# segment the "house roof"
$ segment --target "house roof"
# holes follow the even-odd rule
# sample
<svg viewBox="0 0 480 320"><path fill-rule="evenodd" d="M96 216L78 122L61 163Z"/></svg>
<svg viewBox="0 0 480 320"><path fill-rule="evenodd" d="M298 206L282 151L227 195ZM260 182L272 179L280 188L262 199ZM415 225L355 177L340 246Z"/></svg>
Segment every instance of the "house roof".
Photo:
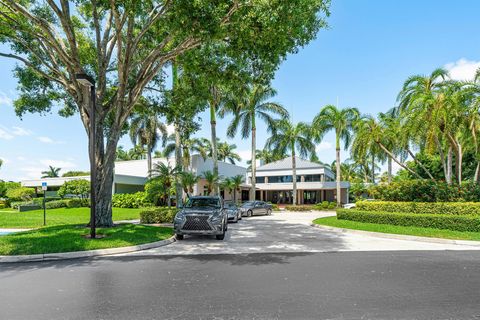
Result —
<svg viewBox="0 0 480 320"><path fill-rule="evenodd" d="M257 171L266 171L283 170L287 170L292 168L292 157L288 157L281 160L269 163L259 167L257 167ZM325 168L325 166L321 164L313 162L297 157L295 157L296 161L296 169L308 169L321 168Z"/></svg>

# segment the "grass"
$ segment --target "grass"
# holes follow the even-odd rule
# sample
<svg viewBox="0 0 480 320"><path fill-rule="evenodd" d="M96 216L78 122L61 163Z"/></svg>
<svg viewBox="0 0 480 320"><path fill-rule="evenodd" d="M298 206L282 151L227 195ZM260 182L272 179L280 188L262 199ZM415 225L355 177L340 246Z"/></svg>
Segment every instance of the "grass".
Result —
<svg viewBox="0 0 480 320"><path fill-rule="evenodd" d="M38 210L23 212L12 211L9 207L8 209L0 209L0 228L35 228L43 226L43 210ZM81 224L87 224L89 220L90 208L60 208L58 209L49 209L46 214L47 226ZM113 208L113 220L116 221L124 220L139 219L139 214L142 209Z"/></svg>
<svg viewBox="0 0 480 320"><path fill-rule="evenodd" d="M104 234L106 238L91 240L85 238L82 236L89 234L89 229L78 225L68 225L47 227L25 232L18 233L13 235L0 236L0 255L16 255L69 252L111 248L130 246L153 242L169 238L173 234L172 228L148 226L128 224L121 224L113 228L98 229L98 234Z"/></svg>
<svg viewBox="0 0 480 320"><path fill-rule="evenodd" d="M360 230L384 233L407 235L450 239L463 240L480 240L480 232L465 232L440 229L416 227L398 226L383 224L368 223L345 220L340 220L335 217L326 217L324 218L319 218L313 221L314 224L349 229Z"/></svg>

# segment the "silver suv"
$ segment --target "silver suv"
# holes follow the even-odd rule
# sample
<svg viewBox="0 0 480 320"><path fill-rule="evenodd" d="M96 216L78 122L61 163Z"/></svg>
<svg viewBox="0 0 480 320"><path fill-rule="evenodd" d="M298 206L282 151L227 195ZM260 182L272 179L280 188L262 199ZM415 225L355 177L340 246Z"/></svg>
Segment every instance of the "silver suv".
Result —
<svg viewBox="0 0 480 320"><path fill-rule="evenodd" d="M183 240L184 235L215 235L217 240L223 240L228 227L227 228L228 217L223 204L223 199L218 196L198 196L189 198L182 210L177 213L174 220L174 231L178 240Z"/></svg>

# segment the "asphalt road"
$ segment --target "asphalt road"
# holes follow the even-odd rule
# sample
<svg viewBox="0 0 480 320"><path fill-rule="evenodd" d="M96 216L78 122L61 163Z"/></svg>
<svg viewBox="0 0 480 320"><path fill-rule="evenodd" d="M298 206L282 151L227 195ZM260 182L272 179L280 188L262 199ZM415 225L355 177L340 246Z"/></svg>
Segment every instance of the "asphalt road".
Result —
<svg viewBox="0 0 480 320"><path fill-rule="evenodd" d="M388 252L283 253L226 255L140 256L114 257L28 264L0 264L0 319L381 319L476 319L480 317L480 251L396 251Z"/></svg>

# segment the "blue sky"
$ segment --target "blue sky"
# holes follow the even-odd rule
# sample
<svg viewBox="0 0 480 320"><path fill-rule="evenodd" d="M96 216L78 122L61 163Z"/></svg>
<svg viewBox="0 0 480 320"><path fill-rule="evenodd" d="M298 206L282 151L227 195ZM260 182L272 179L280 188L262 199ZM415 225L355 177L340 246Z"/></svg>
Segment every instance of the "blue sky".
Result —
<svg viewBox="0 0 480 320"><path fill-rule="evenodd" d="M395 106L395 99L405 79L410 75L430 73L436 67L447 67L451 72L453 78L462 79L470 77L475 69L480 67L480 25L478 21L480 2L472 0L454 1L422 0L382 1L332 0L330 29L320 31L317 38L295 55L289 56L280 68L273 83L279 94L274 100L284 105L290 112L294 121L310 121L323 105L339 103L339 107L354 106L364 113L375 114ZM20 119L13 112L12 102L15 98L17 83L10 73L15 63L0 58L0 156L5 162L0 172L0 179L15 180L40 177L40 172L51 165L67 170L87 170L88 163L86 135L78 116L66 119L60 117L54 113L45 115L29 114ZM322 161L329 162L334 160L333 135L329 133L318 147L319 156ZM238 137L233 140L244 160L248 160L250 141ZM266 126L259 125L257 146L262 147L267 136ZM204 128L196 135L209 137L208 114L202 114ZM219 121L218 135L224 140L226 127L230 119ZM119 143L128 148L132 145L125 136ZM348 158L348 152L343 152L343 158Z"/></svg>

